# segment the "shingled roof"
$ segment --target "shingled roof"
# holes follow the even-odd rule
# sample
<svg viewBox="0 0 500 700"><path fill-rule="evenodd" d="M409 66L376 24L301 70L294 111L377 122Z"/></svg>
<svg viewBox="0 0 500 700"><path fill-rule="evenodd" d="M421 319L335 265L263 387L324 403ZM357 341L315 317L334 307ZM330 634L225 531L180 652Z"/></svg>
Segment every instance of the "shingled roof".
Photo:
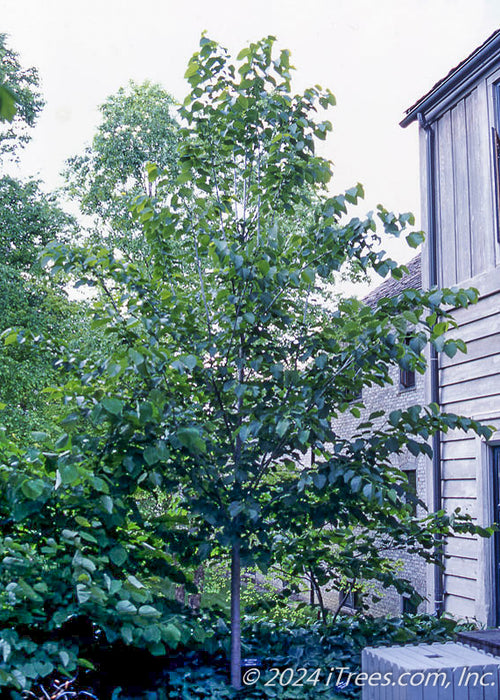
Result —
<svg viewBox="0 0 500 700"><path fill-rule="evenodd" d="M404 275L399 281L391 277L385 281L363 299L364 303L374 308L378 301L383 298L390 298L395 296L407 289L422 289L421 264L421 255L419 254L405 265L408 269L408 273Z"/></svg>
<svg viewBox="0 0 500 700"><path fill-rule="evenodd" d="M405 116L400 124L403 128L416 119L419 111L425 112L432 107L459 85L464 86L464 81L473 81L475 72L484 73L489 69L488 63L491 61L496 62L500 44L500 29L496 29L485 41L434 85L430 90L405 111Z"/></svg>

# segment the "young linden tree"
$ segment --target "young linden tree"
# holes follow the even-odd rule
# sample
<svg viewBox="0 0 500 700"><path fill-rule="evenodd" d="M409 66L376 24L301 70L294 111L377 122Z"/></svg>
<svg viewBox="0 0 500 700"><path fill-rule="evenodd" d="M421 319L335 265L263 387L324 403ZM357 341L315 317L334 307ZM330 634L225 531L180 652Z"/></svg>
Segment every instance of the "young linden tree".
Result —
<svg viewBox="0 0 500 700"><path fill-rule="evenodd" d="M148 264L135 264L103 246L79 250L55 245L47 254L55 270L63 269L102 289L94 320L115 339L114 352L98 366L82 368L82 382L74 389L76 431L81 414L96 427L94 437L78 442L81 460L93 463L92 479L99 489L105 481L108 515L154 491L175 495L189 521L197 523L196 540L185 542L205 558L215 544L231 553L231 676L233 687L240 688L240 566L257 565L264 571L279 558L303 557L304 568L313 568L305 533L322 532L318 545L326 558L330 532L333 553L344 574L393 577L381 563L354 570L360 560L356 534L366 532L365 553L376 558L376 537L432 558L433 546L450 528L474 529L469 519L437 513L419 521L407 503L404 475L391 465L391 457L406 448L414 454L430 454L429 439L437 430L472 429L487 436L488 430L468 419L440 414L437 405L390 412L383 421L383 407L360 426L350 441L332 430L332 419L347 411L359 416L359 401L352 403L363 385L390 383L390 369L397 365L425 371L424 347L429 343L451 355L464 348L460 341L445 340L444 332L454 323L447 309L475 301L475 291L408 290L369 309L356 299L341 302L334 312L321 302L323 290L345 270L374 270L400 278L404 271L380 251L378 230L397 237L414 223L411 214L397 216L380 207L375 215L352 217L347 212L364 195L360 184L335 197L328 191L332 164L317 154L314 146L332 129L317 113L335 103L332 93L316 86L297 96L292 93L289 51L275 52L273 36L244 48L234 61L218 43L204 37L185 74L192 88L180 109L178 163L172 171L149 164L148 177L155 183L154 196L140 195L132 208L147 240ZM75 488L86 475L75 467L64 487ZM416 248L424 236L419 232L405 234L410 245ZM153 518L143 519L141 534L159 527ZM337 554L345 541L345 559Z"/></svg>

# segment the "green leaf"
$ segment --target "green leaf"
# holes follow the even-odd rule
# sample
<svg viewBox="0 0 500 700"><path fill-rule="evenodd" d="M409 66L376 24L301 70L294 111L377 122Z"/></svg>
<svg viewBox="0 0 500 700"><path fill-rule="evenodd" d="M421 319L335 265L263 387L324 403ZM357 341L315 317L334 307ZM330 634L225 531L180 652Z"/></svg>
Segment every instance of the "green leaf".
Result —
<svg viewBox="0 0 500 700"><path fill-rule="evenodd" d="M313 475L313 482L316 487L316 488L320 490L324 488L327 483L327 477L323 474L319 474L317 473Z"/></svg>
<svg viewBox="0 0 500 700"><path fill-rule="evenodd" d="M15 330L4 336L3 341L5 346L13 345L13 344L17 343L18 336L18 332L19 331Z"/></svg>
<svg viewBox="0 0 500 700"><path fill-rule="evenodd" d="M78 660L78 665L84 668L86 668L90 670L96 670L96 667L88 660L84 658L79 657Z"/></svg>
<svg viewBox="0 0 500 700"><path fill-rule="evenodd" d="M229 504L229 513L231 518L235 518L236 517L244 510L244 506L241 502L237 501L235 501Z"/></svg>
<svg viewBox="0 0 500 700"><path fill-rule="evenodd" d="M105 410L109 413L115 416L119 416L123 409L123 403L119 399L113 398L104 398L101 403Z"/></svg>
<svg viewBox="0 0 500 700"><path fill-rule="evenodd" d="M157 644L161 642L161 633L160 629L158 625L149 625L144 629L143 636L144 640L148 642ZM139 612L140 614L141 609L140 607ZM145 607L151 607L149 606L142 606Z"/></svg>
<svg viewBox="0 0 500 700"><path fill-rule="evenodd" d="M164 644L160 643L154 643L156 644L152 644L149 648L150 651L153 656L165 656L166 652L166 650Z"/></svg>
<svg viewBox="0 0 500 700"><path fill-rule="evenodd" d="M364 486L362 490L363 495L368 499L372 499L373 497L374 489L373 484L369 483Z"/></svg>
<svg viewBox="0 0 500 700"><path fill-rule="evenodd" d="M185 73L184 76L185 78L189 78L196 74L200 70L200 66L198 62L192 59L189 63L188 68Z"/></svg>
<svg viewBox="0 0 500 700"><path fill-rule="evenodd" d="M162 638L171 648L176 648L180 641L181 641L182 635L180 631L174 624L170 623L163 629L162 634Z"/></svg>
<svg viewBox="0 0 500 700"><path fill-rule="evenodd" d="M76 481L79 477L79 473L77 467L72 464L67 464L65 465L61 465L59 469L62 484L71 484Z"/></svg>
<svg viewBox="0 0 500 700"><path fill-rule="evenodd" d="M17 98L14 92L10 88L5 85L0 85L0 121L7 121L12 122L17 110L16 104Z"/></svg>
<svg viewBox="0 0 500 700"><path fill-rule="evenodd" d="M182 445L192 452L197 453L206 453L207 449L204 441L195 427L185 427L178 430L176 434Z"/></svg>
<svg viewBox="0 0 500 700"><path fill-rule="evenodd" d="M8 641L4 639L0 639L0 647L2 650L2 654L3 662L6 663L11 653L12 648Z"/></svg>
<svg viewBox="0 0 500 700"><path fill-rule="evenodd" d="M43 493L45 489L45 483L40 479L32 479L23 481L21 485L21 489L24 495L29 499L33 500L39 498Z"/></svg>
<svg viewBox="0 0 500 700"><path fill-rule="evenodd" d="M123 625L121 628L121 633L122 637L126 644L130 645L133 644L134 639L133 636L133 628L129 625Z"/></svg>
<svg viewBox="0 0 500 700"><path fill-rule="evenodd" d="M145 587L143 583L137 579L134 575L130 574L127 577L127 581L135 588L140 589L144 589Z"/></svg>
<svg viewBox="0 0 500 700"><path fill-rule="evenodd" d="M109 553L109 558L116 566L120 567L124 564L128 557L127 551L122 545L117 545L111 549Z"/></svg>
<svg viewBox="0 0 500 700"><path fill-rule="evenodd" d="M397 427L402 416L402 411L398 409L398 410L391 411L388 418L389 422L393 427Z"/></svg>
<svg viewBox="0 0 500 700"><path fill-rule="evenodd" d="M90 481L93 487L94 488L98 491L102 493L109 493L109 487L107 483L101 477L91 476Z"/></svg>
<svg viewBox="0 0 500 700"><path fill-rule="evenodd" d="M421 231L417 231L411 233L407 235L406 240L410 247L416 248L425 241L425 234Z"/></svg>
<svg viewBox="0 0 500 700"><path fill-rule="evenodd" d="M198 361L197 362L197 358L193 355L189 355L185 357L184 356L183 361L184 365L190 370L192 371L196 366Z"/></svg>
<svg viewBox="0 0 500 700"><path fill-rule="evenodd" d="M243 49L238 53L237 58L238 61L241 61L249 55L250 51L250 49L246 47L246 48Z"/></svg>
<svg viewBox="0 0 500 700"><path fill-rule="evenodd" d="M158 462L161 458L161 455L158 449L154 446L148 446L144 451L144 458L149 467Z"/></svg>
<svg viewBox="0 0 500 700"><path fill-rule="evenodd" d="M48 433L40 431L32 431L31 435L32 439L36 442L45 442L49 436Z"/></svg>
<svg viewBox="0 0 500 700"><path fill-rule="evenodd" d="M415 456L418 456L421 452L421 445L417 442L413 440L408 440L407 445L408 450Z"/></svg>
<svg viewBox="0 0 500 700"><path fill-rule="evenodd" d="M138 614L147 617L157 617L155 618L161 617L161 612L152 606L148 605L144 605L139 607ZM160 641L155 639L150 641Z"/></svg>
<svg viewBox="0 0 500 700"><path fill-rule="evenodd" d="M303 445L306 444L309 438L310 434L310 430L303 430L299 432L298 437L299 442Z"/></svg>
<svg viewBox="0 0 500 700"><path fill-rule="evenodd" d="M34 602L42 602L43 599L24 579L20 578L17 583L19 588L21 589L25 596Z"/></svg>
<svg viewBox="0 0 500 700"><path fill-rule="evenodd" d="M91 591L86 585L79 583L76 587L78 603L82 604L86 603L91 597Z"/></svg>
<svg viewBox="0 0 500 700"><path fill-rule="evenodd" d="M314 284L315 276L314 270L310 268L306 268L301 272L301 276L302 280L308 284Z"/></svg>
<svg viewBox="0 0 500 700"><path fill-rule="evenodd" d="M109 496L105 495L100 497L100 499L99 499L107 513L112 514L113 512L113 501L111 497Z"/></svg>
<svg viewBox="0 0 500 700"><path fill-rule="evenodd" d="M358 492L361 486L362 480L361 476L357 475L352 479L350 483L350 487L353 492Z"/></svg>
<svg viewBox="0 0 500 700"><path fill-rule="evenodd" d="M276 432L279 437L282 438L290 427L290 421L286 419L281 419L277 424L276 428Z"/></svg>
<svg viewBox="0 0 500 700"><path fill-rule="evenodd" d="M47 661L41 661L37 660L33 662L33 665L36 675L40 675L42 677L48 676L54 670L54 666L51 662Z"/></svg>
<svg viewBox="0 0 500 700"><path fill-rule="evenodd" d="M261 260L256 263L257 267L261 273L264 277L268 274L270 269L270 265L268 261L264 260Z"/></svg>
<svg viewBox="0 0 500 700"><path fill-rule="evenodd" d="M457 352L458 348L458 347L457 343L451 340L447 340L443 348L444 351L447 356L451 358L454 357Z"/></svg>
<svg viewBox="0 0 500 700"><path fill-rule="evenodd" d="M116 609L119 613L126 614L134 614L137 612L137 608L131 601L127 600L121 600L116 605Z"/></svg>
<svg viewBox="0 0 500 700"><path fill-rule="evenodd" d="M66 651L62 650L60 651L59 652L59 656L64 667L67 667L70 661L70 659L69 655Z"/></svg>

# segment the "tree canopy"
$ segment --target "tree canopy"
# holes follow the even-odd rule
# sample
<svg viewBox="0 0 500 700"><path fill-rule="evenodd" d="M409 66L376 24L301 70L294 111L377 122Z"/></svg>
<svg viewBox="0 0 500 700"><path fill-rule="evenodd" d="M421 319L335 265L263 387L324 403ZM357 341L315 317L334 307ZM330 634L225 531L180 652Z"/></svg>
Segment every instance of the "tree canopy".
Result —
<svg viewBox="0 0 500 700"><path fill-rule="evenodd" d="M62 208L56 195L45 193L41 182L34 179L21 180L8 174L9 161L17 158L20 150L31 139L31 130L43 105L39 90L37 69L22 67L17 54L7 46L6 35L0 34L0 83L7 101L2 100L4 121L0 126L0 159L3 171L0 177L0 334L12 327L18 328L11 340L40 334L67 335L72 324L82 318L68 302L61 286L52 283L36 262L43 247L51 240L69 241L76 231L76 222ZM0 346L0 401L2 405L1 422L10 434L20 441L27 441L32 431L54 428L53 416L47 397L41 391L56 380L51 353L28 345L11 343Z"/></svg>
<svg viewBox="0 0 500 700"><path fill-rule="evenodd" d="M140 244L134 247L132 237L139 232L129 212L129 202L135 197L142 194L151 196L154 192L154 184L147 176L146 165L154 161L161 169L169 165L175 169L178 134L178 125L173 114L174 100L161 86L146 81L140 85L131 81L126 88L120 88L116 94L109 96L100 108L102 119L91 144L82 155L74 156L68 160L65 172L68 194L79 203L82 213L92 216L99 235L123 250L131 248L136 255L140 253Z"/></svg>
<svg viewBox="0 0 500 700"><path fill-rule="evenodd" d="M395 468L390 458L406 447L414 454L431 454L427 439L438 430L457 428L488 431L469 419L440 414L437 405L371 415L348 440L333 431L331 419L346 411L358 415L352 399L363 385L390 383L390 367L400 364L425 371L424 347L430 342L451 355L458 347L442 335L453 322L444 305L466 305L475 300L475 292L407 290L393 300L382 300L374 311L355 300L344 300L333 314L313 300L321 293L321 281L331 280L348 264L400 277L404 270L379 251L379 226L386 234L400 236L414 220L410 214L395 215L380 206L376 216L350 217L348 209L364 196L360 184L335 197L326 191L332 165L315 153L315 140L325 138L332 125L317 118L317 110L334 104L333 94L316 86L297 96L291 93L289 51L273 54L274 40L271 36L240 51L235 65L225 50L205 37L185 73L192 88L180 111L183 122L179 144L179 172L172 190L172 168L147 167L156 193L137 197L133 209L151 248L145 270L101 247L82 251L56 248L49 255L56 266L104 288L97 322L121 342L116 352L86 377L77 408L107 430L90 452L78 443L79 460L92 461L102 479L108 469L132 495L153 486L177 496L198 527L202 557L216 544L232 551L232 680L239 685L239 595L241 562L267 568L284 547L297 556L304 548L293 535L322 528L331 533L332 551L343 543L344 557L335 560L348 576L363 548L369 559L362 573L387 581L394 569L369 565L377 537L385 537L431 559L436 538L453 526L473 530L473 523L440 513L418 520L406 505L404 475ZM312 216L298 222L296 212L305 202ZM415 247L422 239L421 232L409 232L406 240ZM309 467L298 466L310 450L316 458ZM85 478L74 470L70 484ZM173 242L183 255L172 255Z"/></svg>
<svg viewBox="0 0 500 700"><path fill-rule="evenodd" d="M19 55L7 46L7 34L0 33L0 85L2 89L0 102L1 108L1 116L5 119L4 123L0 123L0 158L11 157L16 157L16 150L25 145L30 139L30 130L34 125L44 103L38 90L39 82L37 70L33 67L23 68L19 60Z"/></svg>
<svg viewBox="0 0 500 700"><path fill-rule="evenodd" d="M176 583L192 584L192 568L220 549L231 555L231 677L234 688L240 687L240 606L241 566L256 565L263 571L292 557L297 566L312 567L311 552L320 553L348 579L360 575L409 589L377 549L377 541L403 546L433 562L435 544L450 531L482 532L469 517L441 512L418 518L408 506L406 478L391 458L403 450L430 456L429 438L437 431L461 429L489 435L489 429L470 419L440 412L438 406L414 406L405 411L375 412L348 439L335 433L331 420L345 412L360 417L354 398L362 386L387 384L394 365L425 372L425 349L429 344L451 355L465 346L444 336L453 323L449 308L475 302L475 290L406 290L393 299L381 299L374 310L351 298L331 312L321 302L323 283L335 279L347 266L400 277L405 271L380 250L380 233L405 237L414 247L423 239L410 214L395 215L381 206L375 215L356 216L352 209L364 196L359 184L336 196L327 191L333 168L314 149L332 127L317 114L335 103L332 93L318 86L293 94L289 51L276 52L273 36L247 46L233 62L226 49L204 36L185 73L191 89L180 110L177 156L164 163L146 165L148 183L132 203L133 228L142 231L148 245L140 263L101 241L78 247L54 242L41 260L56 274L62 271L100 289L92 323L112 340L106 356L84 357L73 351L59 360L67 379L58 392L66 412L63 436L25 452L4 443L1 512L11 529L2 546L17 548L0 573L1 592L10 603L0 612L6 629L21 617L27 627L0 638L15 651L0 679L4 684L26 683L49 667L72 671L80 661L77 640L63 636L54 646L50 634L64 626L70 617L86 616L113 642L120 639L160 655L183 642L211 646L215 633L213 620L178 607L173 590ZM31 627L36 620L43 633L35 643Z"/></svg>

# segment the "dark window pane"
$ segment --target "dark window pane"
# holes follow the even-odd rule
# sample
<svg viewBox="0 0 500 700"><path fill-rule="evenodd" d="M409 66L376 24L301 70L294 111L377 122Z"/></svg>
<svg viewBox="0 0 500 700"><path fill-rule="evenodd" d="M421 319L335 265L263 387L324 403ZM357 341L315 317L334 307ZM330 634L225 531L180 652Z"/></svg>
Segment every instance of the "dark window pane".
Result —
<svg viewBox="0 0 500 700"><path fill-rule="evenodd" d="M401 609L402 613L413 614L417 614L417 607L411 600L407 595L403 595L401 601Z"/></svg>
<svg viewBox="0 0 500 700"><path fill-rule="evenodd" d="M412 495L416 496L417 484L417 473L415 469L412 469L404 472L407 478L409 488ZM412 507L412 514L415 515L417 514L417 505L414 500L413 500L408 497L407 501Z"/></svg>
<svg viewBox="0 0 500 700"><path fill-rule="evenodd" d="M400 369L400 387L406 389L415 387L415 372L411 370Z"/></svg>

